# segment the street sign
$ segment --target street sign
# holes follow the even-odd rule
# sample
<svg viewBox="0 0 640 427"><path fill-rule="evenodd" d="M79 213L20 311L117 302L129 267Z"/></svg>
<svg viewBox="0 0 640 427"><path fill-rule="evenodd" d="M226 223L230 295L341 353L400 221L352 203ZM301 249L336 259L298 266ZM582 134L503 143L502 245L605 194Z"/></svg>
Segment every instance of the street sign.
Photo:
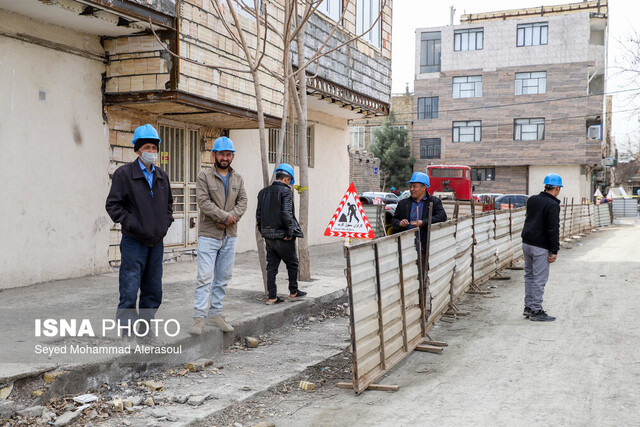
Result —
<svg viewBox="0 0 640 427"><path fill-rule="evenodd" d="M338 237L348 237L366 239L371 239L375 238L374 233L369 221L366 216L358 195L352 182L339 204L324 233L325 236Z"/></svg>
<svg viewBox="0 0 640 427"><path fill-rule="evenodd" d="M377 175L378 173L378 167L374 167L373 170L374 170L374 174Z"/></svg>

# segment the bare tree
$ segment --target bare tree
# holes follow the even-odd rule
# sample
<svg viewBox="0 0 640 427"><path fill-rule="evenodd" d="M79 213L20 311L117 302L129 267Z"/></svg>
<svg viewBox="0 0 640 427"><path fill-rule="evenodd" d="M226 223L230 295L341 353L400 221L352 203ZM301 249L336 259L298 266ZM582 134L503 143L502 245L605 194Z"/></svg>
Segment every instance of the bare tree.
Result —
<svg viewBox="0 0 640 427"><path fill-rule="evenodd" d="M277 7L277 4L253 0L253 6L248 5L246 0L210 0L215 13L234 43L238 45L247 63L246 67L233 68L212 64L206 64L175 54L162 42L154 31L156 38L171 55L182 60L214 69L251 74L254 85L262 166L263 186L269 185L267 131L264 119L264 103L261 87L261 71L275 77L283 86L283 102L282 119L276 151L276 164L281 163L283 159L283 148L287 125L297 119L298 129L299 174L297 187L300 194L300 224L304 234L308 235L309 201L308 179L307 112L307 69L314 64L319 68L319 59L353 42L370 32L380 20L388 0L381 0L380 12L369 28L329 49L326 48L340 26L348 7L355 0L345 0L340 18L336 21L328 35L317 50L311 54L309 58L305 57L305 35L307 24L323 0L281 0L284 16L282 24L269 21L269 7ZM282 65L275 68L266 64L264 60L269 31L276 35L283 47ZM299 279L303 281L311 280L310 263L307 239L299 239L298 246L300 262ZM256 240L264 284L266 293L266 258L263 239L256 228ZM241 10L255 21L255 35L244 31L237 9ZM293 66L292 47L295 43L297 53L297 67ZM295 143L292 125L289 133L289 144ZM249 42L255 36L255 46L251 46Z"/></svg>

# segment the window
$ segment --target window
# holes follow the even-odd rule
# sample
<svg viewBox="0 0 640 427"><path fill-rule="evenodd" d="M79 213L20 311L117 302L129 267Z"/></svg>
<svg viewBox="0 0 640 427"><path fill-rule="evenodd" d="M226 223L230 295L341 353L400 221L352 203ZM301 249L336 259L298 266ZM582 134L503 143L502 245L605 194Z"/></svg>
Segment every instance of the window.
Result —
<svg viewBox="0 0 640 427"><path fill-rule="evenodd" d="M420 57L420 73L438 72L440 71L441 57L441 39L440 32L425 32L421 34Z"/></svg>
<svg viewBox="0 0 640 427"><path fill-rule="evenodd" d="M537 45L544 45L548 44L548 22L541 22L543 23L519 24L517 27L517 47Z"/></svg>
<svg viewBox="0 0 640 427"><path fill-rule="evenodd" d="M481 142L481 121L454 121L453 124L453 142Z"/></svg>
<svg viewBox="0 0 640 427"><path fill-rule="evenodd" d="M480 50L483 49L483 28L476 28L478 29L458 30L454 31L454 51Z"/></svg>
<svg viewBox="0 0 640 427"><path fill-rule="evenodd" d="M459 98L482 97L482 76L466 76L462 77L453 77L453 98Z"/></svg>
<svg viewBox="0 0 640 427"><path fill-rule="evenodd" d="M439 159L441 156L441 138L421 138L420 141L420 159Z"/></svg>
<svg viewBox="0 0 640 427"><path fill-rule="evenodd" d="M356 7L356 33L359 35L366 31L373 25L370 31L361 38L376 47L380 47L381 31L380 33L381 23L381 19L377 19L380 14L380 0L357 0Z"/></svg>
<svg viewBox="0 0 640 427"><path fill-rule="evenodd" d="M473 181L495 181L495 168L472 168L471 172Z"/></svg>
<svg viewBox="0 0 640 427"><path fill-rule="evenodd" d="M290 141L289 134L289 129L287 126L287 131L284 140L283 145L282 162L295 165L299 165L298 125L294 125L294 132L293 145ZM271 163L276 163L276 149L281 129L273 128L269 130L269 139L268 162ZM307 134L308 166L313 168L314 164L314 156L313 127L307 127Z"/></svg>
<svg viewBox="0 0 640 427"><path fill-rule="evenodd" d="M545 124L545 118L532 118L530 119L514 119L514 140L523 140L527 141L536 140L544 140Z"/></svg>
<svg viewBox="0 0 640 427"><path fill-rule="evenodd" d="M357 150L364 150L366 146L365 145L365 128L361 126L356 127L350 127L350 148Z"/></svg>
<svg viewBox="0 0 640 427"><path fill-rule="evenodd" d="M546 72L524 72L515 74L515 95L541 94L546 93Z"/></svg>
<svg viewBox="0 0 640 427"><path fill-rule="evenodd" d="M423 97L418 99L418 119L429 119L438 118L438 97Z"/></svg>
<svg viewBox="0 0 640 427"><path fill-rule="evenodd" d="M335 21L339 20L342 13L342 0L324 0L319 6L317 10L330 18Z"/></svg>

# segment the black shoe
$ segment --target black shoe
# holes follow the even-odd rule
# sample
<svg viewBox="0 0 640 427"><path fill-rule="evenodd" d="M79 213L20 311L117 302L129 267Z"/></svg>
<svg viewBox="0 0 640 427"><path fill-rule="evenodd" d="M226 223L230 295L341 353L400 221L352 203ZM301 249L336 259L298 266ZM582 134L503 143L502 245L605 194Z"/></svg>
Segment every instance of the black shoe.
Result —
<svg viewBox="0 0 640 427"><path fill-rule="evenodd" d="M298 290L296 294L292 296L291 294L289 298L290 300L294 300L300 298L301 298L307 295L307 292L302 291Z"/></svg>
<svg viewBox="0 0 640 427"><path fill-rule="evenodd" d="M530 320L533 321L554 321L556 318L552 316L547 315L547 314L544 310L540 310L538 311L532 311L530 316Z"/></svg>
<svg viewBox="0 0 640 427"><path fill-rule="evenodd" d="M524 307L523 316L526 316L524 317L529 318L531 314L532 311L530 307L526 306Z"/></svg>

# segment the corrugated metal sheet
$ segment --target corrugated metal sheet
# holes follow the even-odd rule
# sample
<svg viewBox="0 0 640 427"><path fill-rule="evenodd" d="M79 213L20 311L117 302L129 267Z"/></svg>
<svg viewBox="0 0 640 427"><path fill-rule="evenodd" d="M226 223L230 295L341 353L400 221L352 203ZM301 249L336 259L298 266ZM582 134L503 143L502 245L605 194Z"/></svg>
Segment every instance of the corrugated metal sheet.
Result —
<svg viewBox="0 0 640 427"><path fill-rule="evenodd" d="M614 218L636 218L638 215L637 199L631 198L616 198L611 202L613 203L612 208Z"/></svg>
<svg viewBox="0 0 640 427"><path fill-rule="evenodd" d="M433 225L430 232L429 255L428 288L431 301L431 312L427 321L428 325L433 324L441 315L451 301L451 297L450 292L454 269L456 264L456 240L455 236L456 228L456 221L449 221Z"/></svg>
<svg viewBox="0 0 640 427"><path fill-rule="evenodd" d="M611 225L611 221L610 208L608 203L605 204L595 205L595 225L599 227Z"/></svg>
<svg viewBox="0 0 640 427"><path fill-rule="evenodd" d="M349 296L351 307L351 332L352 340L354 389L358 394L403 358L421 342L429 329L472 284L472 279L478 284L491 277L500 269L522 256L521 234L525 220L526 208L489 212L433 225L430 233L427 280L429 294L422 292L425 287L420 280L416 229L347 248ZM608 218L607 206L570 205L561 207L560 217L561 231L566 236L590 231L597 218ZM429 318L425 319L428 310Z"/></svg>
<svg viewBox="0 0 640 427"><path fill-rule="evenodd" d="M351 310L351 328L353 359L354 390L359 393L399 361L423 339L423 333L425 329L423 311L420 301L421 292L416 241L417 232L413 230L360 244L347 248L347 272Z"/></svg>
<svg viewBox="0 0 640 427"><path fill-rule="evenodd" d="M386 235L385 224L385 205L379 205L367 204L363 206L366 216L370 223L376 237L382 237Z"/></svg>

